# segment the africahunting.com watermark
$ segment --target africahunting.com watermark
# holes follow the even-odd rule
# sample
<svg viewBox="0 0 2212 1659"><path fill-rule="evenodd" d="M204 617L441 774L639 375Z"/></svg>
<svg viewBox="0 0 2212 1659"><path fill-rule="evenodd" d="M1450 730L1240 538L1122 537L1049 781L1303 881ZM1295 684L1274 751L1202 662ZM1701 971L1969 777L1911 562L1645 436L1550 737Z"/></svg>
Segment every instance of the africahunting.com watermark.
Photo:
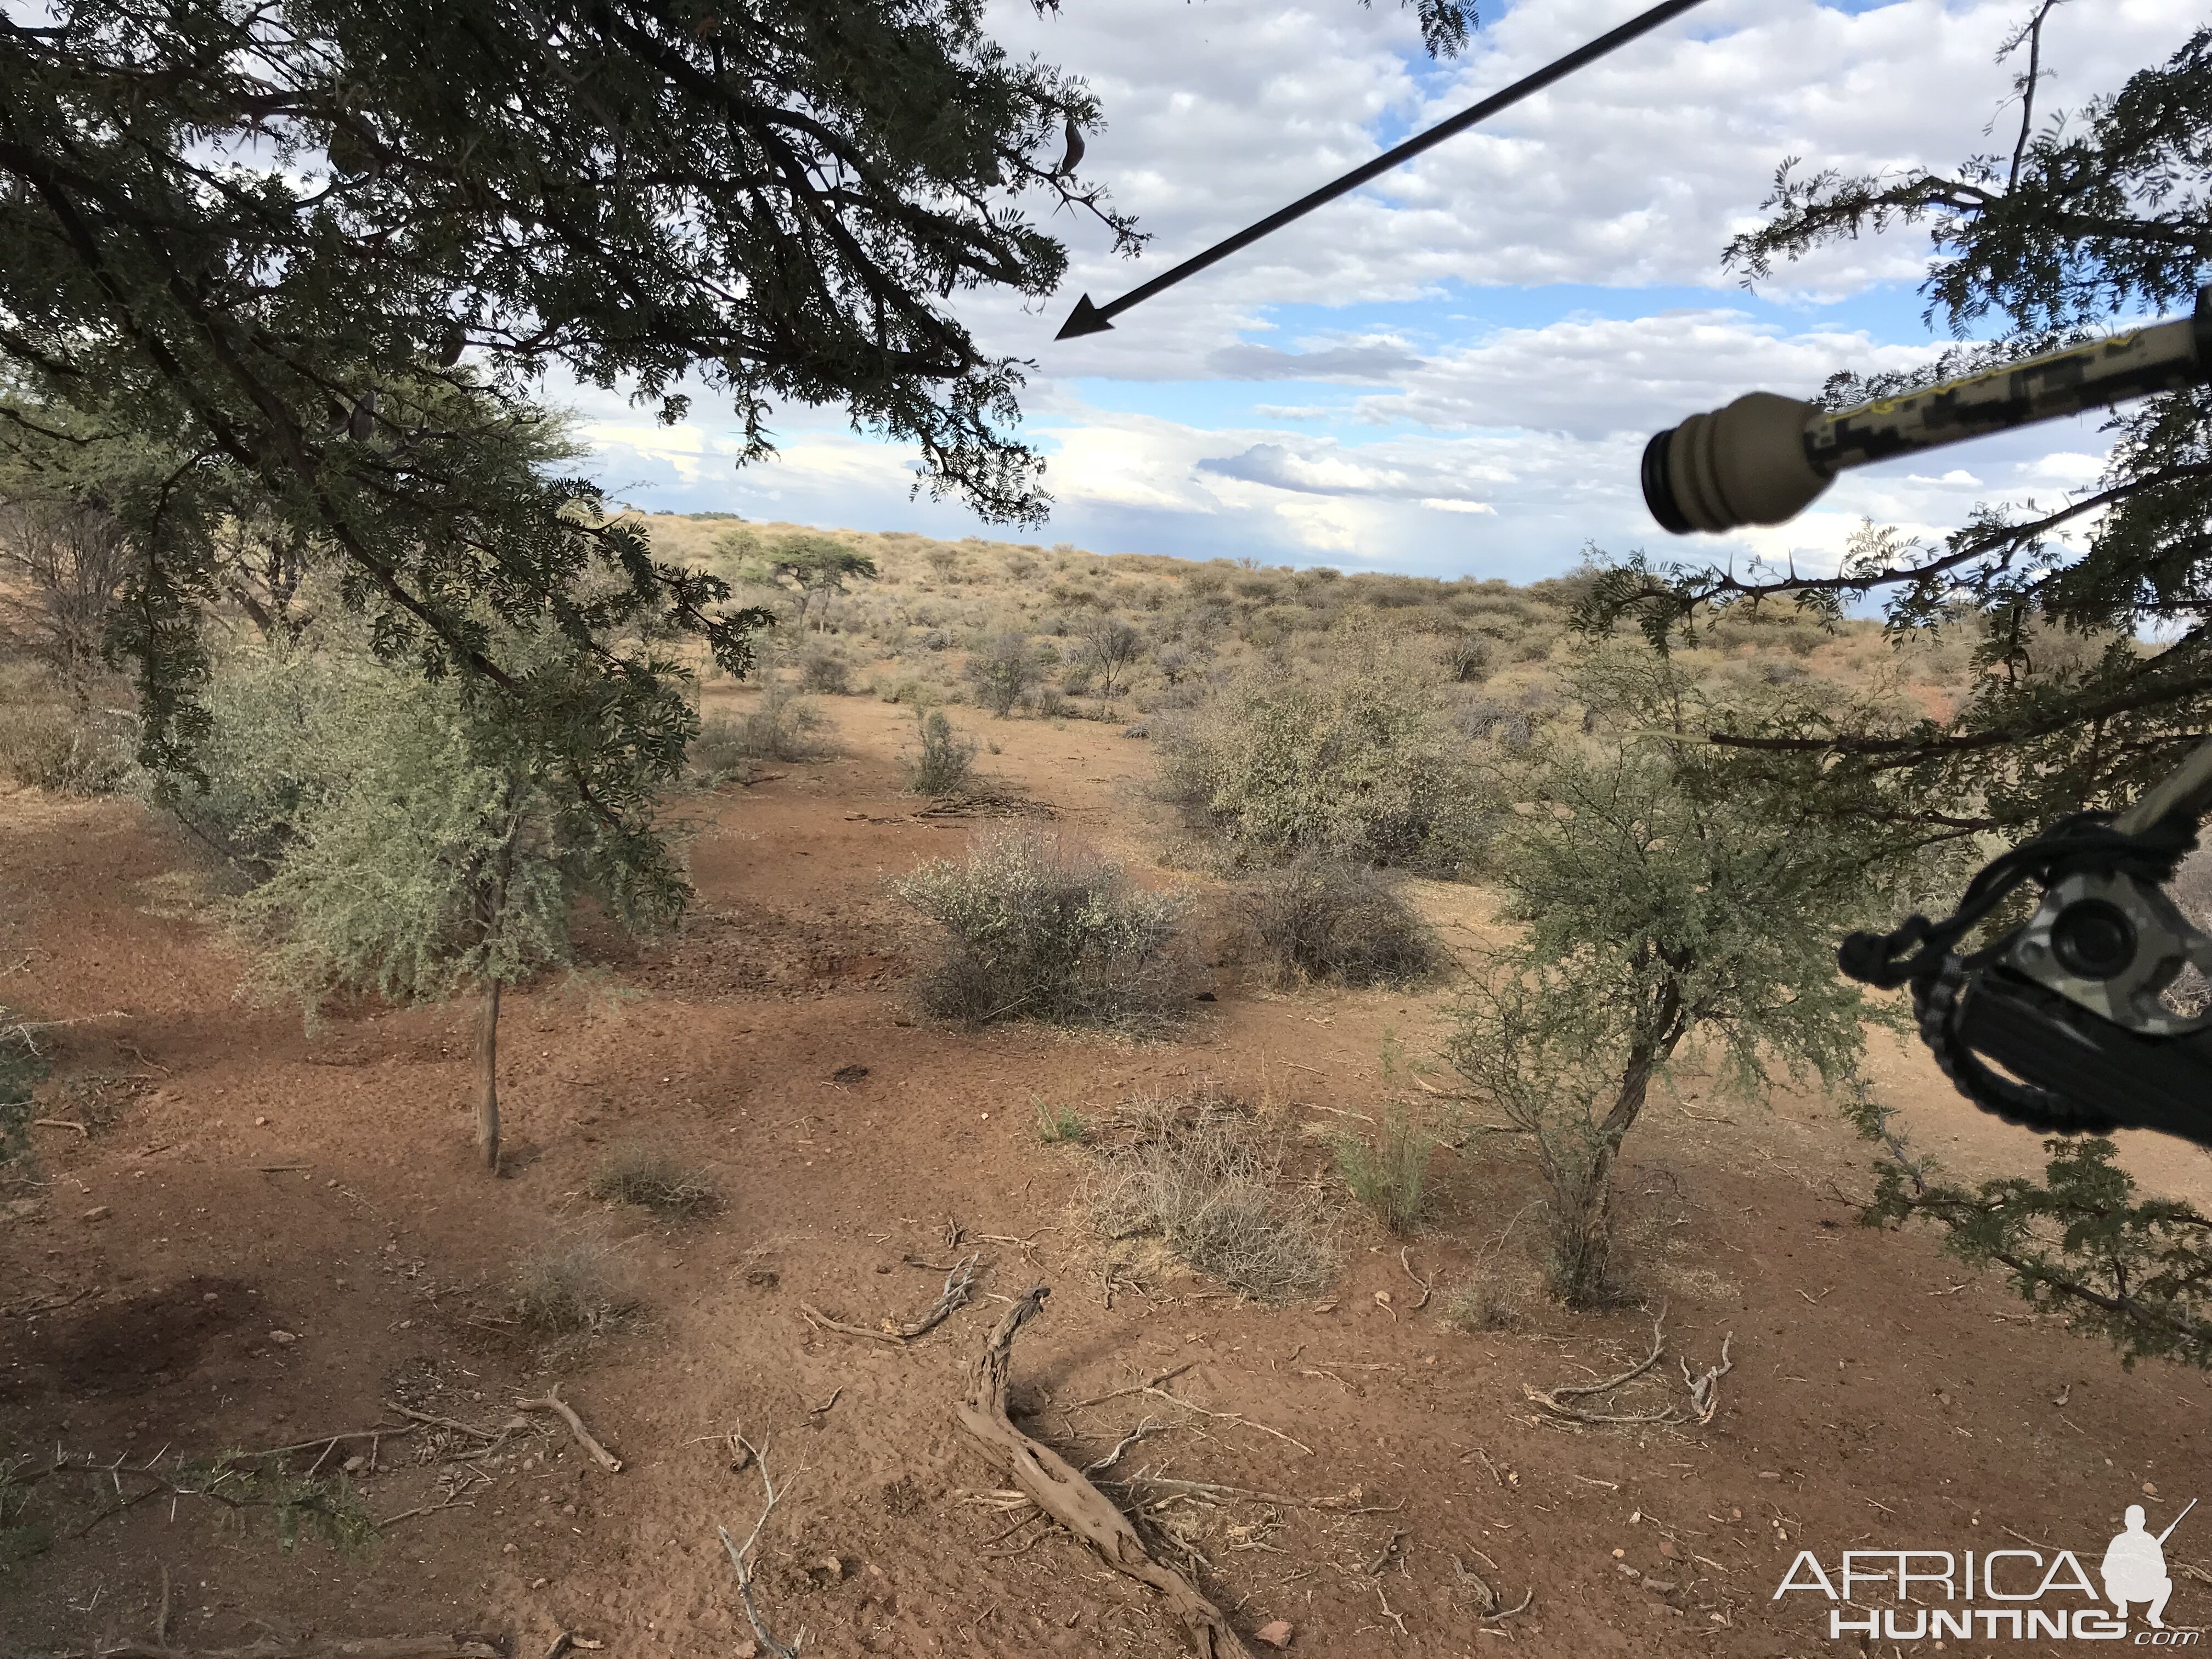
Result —
<svg viewBox="0 0 2212 1659"><path fill-rule="evenodd" d="M2166 1648L2198 1646L2203 1632L2170 1626L2164 1617L2175 1587L2164 1556L2164 1544L2196 1503L2194 1498L2163 1531L2150 1533L2142 1505L2127 1508L2123 1529L2106 1546L2095 1579L2072 1550L2032 1547L1958 1552L1931 1549L1850 1549L1832 1567L1810 1549L1800 1551L1773 1595L1777 1602L1802 1595L1826 1600L1829 1639L2004 1641L2069 1640L2130 1641L2136 1645Z"/></svg>

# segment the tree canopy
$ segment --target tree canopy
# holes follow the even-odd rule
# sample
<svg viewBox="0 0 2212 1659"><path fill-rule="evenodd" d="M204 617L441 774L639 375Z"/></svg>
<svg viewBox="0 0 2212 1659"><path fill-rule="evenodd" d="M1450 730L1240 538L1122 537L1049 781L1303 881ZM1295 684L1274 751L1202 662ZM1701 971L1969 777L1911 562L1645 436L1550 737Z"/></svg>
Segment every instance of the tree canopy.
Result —
<svg viewBox="0 0 2212 1659"><path fill-rule="evenodd" d="M2153 396L2110 418L2115 444L2097 487L2063 500L1986 504L1938 544L1924 544L1870 525L1832 578L1628 559L1595 583L1582 619L1597 629L1632 615L1662 643L1715 605L1788 601L1831 617L1852 601L1879 598L1893 630L1912 630L1965 616L1978 629L1980 676L1949 719L1875 719L1869 706L1842 711L1831 731L1787 737L1734 733L1741 741L1838 756L1837 782L1885 780L1930 815L2012 831L2086 805L2119 805L2178 763L2212 711L2212 388ZM2200 28L2170 58L2069 115L2037 116L2045 33L2072 21L2049 0L2001 48L1999 58L2021 57L2017 132L2007 151L1875 177L1783 166L1767 204L1774 216L1729 245L1724 262L1750 282L1819 246L1901 226L1926 226L1934 246L1926 313L1961 338L1996 321L1993 338L1952 349L1912 374L1832 377L1822 395L1831 407L1891 395L2087 337L2123 319L2185 310L2212 273L2212 27Z"/></svg>

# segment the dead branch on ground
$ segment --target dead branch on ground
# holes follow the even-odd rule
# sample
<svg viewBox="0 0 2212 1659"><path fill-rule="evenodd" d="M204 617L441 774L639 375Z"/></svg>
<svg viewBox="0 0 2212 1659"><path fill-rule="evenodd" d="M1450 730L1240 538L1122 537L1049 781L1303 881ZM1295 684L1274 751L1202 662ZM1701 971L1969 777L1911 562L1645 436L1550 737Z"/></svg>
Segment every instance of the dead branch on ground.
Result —
<svg viewBox="0 0 2212 1659"><path fill-rule="evenodd" d="M560 1398L560 1384L555 1383L544 1397L518 1398L515 1402L516 1409L523 1411L549 1410L562 1417L581 1447L610 1473L621 1473L623 1464L594 1437L572 1407Z"/></svg>
<svg viewBox="0 0 2212 1659"><path fill-rule="evenodd" d="M1693 1378L1686 1361L1680 1361L1689 1395L1688 1405L1671 1402L1650 1411L1622 1412L1597 1409L1575 1402L1593 1400L1610 1394L1654 1370L1664 1354L1663 1321L1666 1310L1664 1304L1654 1317L1650 1351L1640 1362L1611 1376L1587 1384L1559 1384L1547 1391L1523 1383L1525 1397L1561 1419L1579 1424L1611 1426L1656 1426L1689 1424L1709 1425L1718 1410L1717 1381L1734 1368L1729 1353L1732 1332L1724 1336L1720 1364Z"/></svg>
<svg viewBox="0 0 2212 1659"><path fill-rule="evenodd" d="M1086 1476L1097 1474L1112 1467L1131 1446L1153 1435L1168 1431L1170 1425L1156 1422L1148 1418L1121 1437L1110 1452L1085 1466L1083 1472Z"/></svg>
<svg viewBox="0 0 2212 1659"><path fill-rule="evenodd" d="M1719 1379L1732 1371L1733 1364L1729 1352L1732 1338L1731 1332L1725 1334L1718 1364L1693 1378L1686 1359L1678 1359L1697 1423L1700 1425L1709 1425L1718 1409L1717 1385Z"/></svg>
<svg viewBox="0 0 2212 1659"><path fill-rule="evenodd" d="M1071 1404L1060 1409L1070 1411L1087 1408L1133 1394L1146 1392L1194 1368L1200 1362L1194 1360L1184 1363L1157 1375L1143 1382L1115 1389L1105 1394Z"/></svg>
<svg viewBox="0 0 2212 1659"><path fill-rule="evenodd" d="M1499 1624L1524 1612L1533 1603L1533 1586L1519 1603L1510 1607L1503 1607L1501 1595L1486 1579L1466 1565L1457 1554L1449 1556L1457 1583L1471 1591L1476 1604L1478 1620L1484 1624Z"/></svg>
<svg viewBox="0 0 2212 1659"><path fill-rule="evenodd" d="M500 1659L500 1650L489 1642L440 1636L343 1641L319 1641L297 1644L264 1644L231 1649L188 1649L127 1641L59 1656L58 1659Z"/></svg>
<svg viewBox="0 0 2212 1659"><path fill-rule="evenodd" d="M1252 1502L1350 1513L1387 1512L1386 1508L1359 1508L1363 1492L1358 1486L1340 1496L1307 1498L1211 1482L1164 1477L1141 1469L1127 1476L1108 1480L1103 1484L1130 1487L1139 1486L1190 1496L1208 1502Z"/></svg>
<svg viewBox="0 0 2212 1659"><path fill-rule="evenodd" d="M782 1641L770 1630L754 1598L753 1555L761 1534L780 1498L766 1462L767 1439L757 1448L749 1442L741 1442L761 1475L766 1497L765 1504L744 1547L736 1544L726 1528L716 1528L736 1574L743 1606L762 1650L772 1659L799 1659L805 1635L804 1626L789 1644Z"/></svg>
<svg viewBox="0 0 2212 1659"><path fill-rule="evenodd" d="M1182 1576L1152 1558L1128 1520L1082 1474L1057 1454L1013 1426L1006 1411L1012 1344L1021 1326L1040 1311L1050 1291L1038 1285L1008 1308L973 1366L965 1395L954 1409L958 1420L1007 1470L1014 1484L1050 1516L1091 1547L1109 1566L1158 1592L1179 1618L1202 1659L1251 1659L1250 1653L1223 1613Z"/></svg>
<svg viewBox="0 0 2212 1659"><path fill-rule="evenodd" d="M1401 1266L1408 1277L1415 1284L1421 1292L1419 1298L1411 1307L1411 1310L1419 1310L1425 1307L1431 1298L1436 1277L1434 1273L1425 1279L1415 1273L1410 1262L1410 1247L1401 1247Z"/></svg>
<svg viewBox="0 0 2212 1659"><path fill-rule="evenodd" d="M981 1252L969 1255L949 1270L938 1303L915 1319L901 1322L886 1317L875 1329L840 1321L805 1303L800 1304L801 1313L815 1327L846 1335L902 1346L935 1328L970 1300L975 1291Z"/></svg>

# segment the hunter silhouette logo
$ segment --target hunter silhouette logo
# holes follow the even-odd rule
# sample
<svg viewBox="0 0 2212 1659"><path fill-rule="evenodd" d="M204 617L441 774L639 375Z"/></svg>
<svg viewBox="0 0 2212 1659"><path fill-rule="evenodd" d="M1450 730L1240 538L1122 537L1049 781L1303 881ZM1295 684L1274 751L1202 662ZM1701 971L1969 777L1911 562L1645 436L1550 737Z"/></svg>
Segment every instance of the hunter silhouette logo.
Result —
<svg viewBox="0 0 2212 1659"><path fill-rule="evenodd" d="M2112 1540L2100 1566L2107 1599L2112 1602L2119 1618L2125 1620L2130 1602L2148 1601L2147 1622L2154 1630L2164 1629L2162 1614L2173 1587L2166 1568L2162 1546L2197 1501L2194 1498L2165 1530L2153 1536L2145 1530L2145 1511L2141 1504L2130 1505L2124 1514L2124 1530Z"/></svg>
<svg viewBox="0 0 2212 1659"><path fill-rule="evenodd" d="M1850 1549L1831 1570L1812 1550L1800 1550L1771 1599L1779 1602L1793 1592L1810 1592L1829 1602L1826 1636L1903 1642L1934 1638L1977 1641L2103 1640L2158 1648L2197 1646L2202 1632L2167 1627L2163 1618L2174 1588L2163 1547L2199 1500L2193 1498L2162 1531L2150 1532L2142 1504L2130 1504L2100 1564L2102 1593L2075 1551L2042 1547L1960 1552L1921 1548ZM2130 1608L2140 1608L2142 1627L2130 1627Z"/></svg>

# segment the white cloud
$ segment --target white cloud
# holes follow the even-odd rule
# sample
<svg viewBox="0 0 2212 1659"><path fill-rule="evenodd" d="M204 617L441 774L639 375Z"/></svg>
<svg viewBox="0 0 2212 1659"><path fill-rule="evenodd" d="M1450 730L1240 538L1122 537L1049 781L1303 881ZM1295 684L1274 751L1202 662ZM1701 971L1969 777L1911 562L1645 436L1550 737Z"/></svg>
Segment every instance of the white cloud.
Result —
<svg viewBox="0 0 2212 1659"><path fill-rule="evenodd" d="M1386 0L1073 0L1040 21L1024 0L994 0L989 26L1012 52L1031 51L1090 77L1109 117L1085 163L1156 238L1139 262L1112 259L1094 233L1060 217L1074 259L1065 290L1039 309L981 294L957 302L988 347L1038 360L1024 404L1058 503L1048 536L1100 548L1367 560L1408 568L1530 576L1564 566L1585 540L1683 557L1757 556L1830 568L1863 515L1938 537L1983 502L2093 487L2106 441L2088 422L1985 442L1941 462L1848 475L1798 522L1724 541L1666 538L1641 507L1636 463L1648 434L1755 387L1808 397L1835 370L1898 368L1929 354L1923 331L1894 321L1824 320L1821 305L1921 275L1925 232L1909 230L1836 247L1777 276L1783 308L1735 298L1717 265L1722 245L1755 223L1775 166L1792 154L1850 171L1951 161L2007 141L2008 114L1984 136L2012 72L1990 59L2021 0L1905 0L1853 14L1802 0L1716 0L1603 63L1124 316L1113 331L1061 344L1050 338L1079 289L1103 301L1630 15L1638 0L1548 0L1496 14L1466 62L1437 68L1420 59L1409 15ZM670 504L956 535L975 525L960 507L911 500L912 454L842 430L838 412L786 411L779 458L733 474L738 440L701 404L691 424L657 428L599 393L583 394L610 483ZM2201 0L2113 0L2055 13L2046 37L2045 108L2073 108L2172 50L2202 18ZM1542 290L1560 283L1621 290L1621 303L1574 313ZM1255 401L1270 388L1314 382L1346 388L1342 403Z"/></svg>

